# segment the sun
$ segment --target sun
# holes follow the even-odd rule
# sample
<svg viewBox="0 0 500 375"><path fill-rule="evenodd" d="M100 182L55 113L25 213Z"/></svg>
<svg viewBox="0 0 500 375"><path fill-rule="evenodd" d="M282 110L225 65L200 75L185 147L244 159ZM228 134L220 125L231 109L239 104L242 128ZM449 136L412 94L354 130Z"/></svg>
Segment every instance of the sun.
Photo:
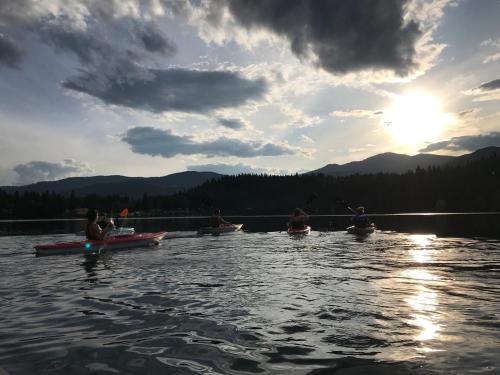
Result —
<svg viewBox="0 0 500 375"><path fill-rule="evenodd" d="M438 100L432 96L422 92L410 92L403 95L397 96L394 100L393 104L388 110L384 111L384 124L394 140L398 143L410 146L417 146L421 145L425 142L433 142L437 141L443 132L444 128L451 120L450 115L441 111Z"/></svg>

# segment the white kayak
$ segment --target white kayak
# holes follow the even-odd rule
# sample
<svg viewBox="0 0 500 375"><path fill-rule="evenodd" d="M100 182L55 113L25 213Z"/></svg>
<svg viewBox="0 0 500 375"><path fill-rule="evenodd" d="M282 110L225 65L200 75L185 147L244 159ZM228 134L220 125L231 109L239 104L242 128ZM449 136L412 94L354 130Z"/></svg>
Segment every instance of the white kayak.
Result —
<svg viewBox="0 0 500 375"><path fill-rule="evenodd" d="M225 224L227 225L222 225L218 227L203 227L198 230L198 234L215 234L215 235L223 233L232 232L238 231L242 229L243 225L244 224Z"/></svg>
<svg viewBox="0 0 500 375"><path fill-rule="evenodd" d="M370 225L372 226L365 227L361 227L351 226L346 229L347 232L351 234L356 234L361 235L370 234L374 232L376 228L374 224Z"/></svg>

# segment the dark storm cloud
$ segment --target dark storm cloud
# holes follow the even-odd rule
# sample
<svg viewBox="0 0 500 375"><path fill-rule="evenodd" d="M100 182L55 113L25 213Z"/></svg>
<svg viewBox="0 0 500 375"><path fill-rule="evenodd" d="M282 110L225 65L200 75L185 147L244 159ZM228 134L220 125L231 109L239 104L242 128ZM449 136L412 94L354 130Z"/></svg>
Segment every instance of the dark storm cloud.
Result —
<svg viewBox="0 0 500 375"><path fill-rule="evenodd" d="M39 30L39 35L43 42L54 47L57 50L68 53L74 54L83 64L87 65L105 57L107 55L113 54L113 48L107 43L85 30L77 29L68 22L57 20L54 19L42 24Z"/></svg>
<svg viewBox="0 0 500 375"><path fill-rule="evenodd" d="M135 62L139 62L144 56L144 50L170 57L176 55L177 49L175 44L162 34L160 30L151 24L144 25L127 19L123 20L119 23L99 23L90 19L86 19L86 28L76 27L71 21L64 17L58 17L43 21L36 29L42 41L60 51L73 54L78 57L81 63L86 67L93 66L99 63L116 64L121 60L128 58ZM127 42L126 46L110 42L117 34L124 34L132 34L131 40ZM130 49L135 47L135 51Z"/></svg>
<svg viewBox="0 0 500 375"><path fill-rule="evenodd" d="M15 69L19 69L19 65L21 61L22 55L21 50L17 46L13 40L7 36L0 33L0 67L3 65Z"/></svg>
<svg viewBox="0 0 500 375"><path fill-rule="evenodd" d="M496 79L482 84L476 89L478 89L482 91L490 91L498 89L500 89L500 79Z"/></svg>
<svg viewBox="0 0 500 375"><path fill-rule="evenodd" d="M454 137L449 140L433 143L428 145L424 148L418 151L423 152L431 152L440 150L461 151L474 151L483 148L491 146L500 146L500 132L491 132L491 133L482 135L466 136Z"/></svg>
<svg viewBox="0 0 500 375"><path fill-rule="evenodd" d="M171 56L175 55L177 51L177 47L174 42L165 37L157 28L151 25L147 25L143 27L137 27L137 34L142 42L146 50L153 53L159 53L165 56Z"/></svg>
<svg viewBox="0 0 500 375"><path fill-rule="evenodd" d="M85 93L100 99L107 104L117 105L159 113L167 111L206 112L219 108L239 106L251 99L258 99L263 95L267 88L266 82L262 79L252 80L242 78L238 73L222 71L199 71L176 68L164 70L144 70L144 77L132 76L125 79L119 74L106 77L103 85L103 78L99 73L86 72L79 76L64 82L63 86L69 89Z"/></svg>
<svg viewBox="0 0 500 375"><path fill-rule="evenodd" d="M86 69L96 68L97 64L115 65L117 61L131 58L137 63L151 58L145 52L171 57L176 54L177 50L175 43L166 37L156 25L148 20L171 7L170 1L166 0L160 3L154 0L100 1L64 2L65 1L43 2L22 0L0 1L0 27L14 28L19 35L31 33L37 36L40 41L52 47L57 51L75 55ZM0 41L2 53L11 59L9 61L3 55L0 64L7 61L10 67L19 60L19 54L15 54L11 43L5 47L6 43L2 38ZM8 47L7 53L2 51Z"/></svg>
<svg viewBox="0 0 500 375"><path fill-rule="evenodd" d="M220 3L225 3L237 22L247 28L265 28L287 38L293 53L300 58L307 58L312 54L316 57L318 65L329 72L342 73L367 69L390 69L400 75L406 75L419 64L415 59L415 45L422 33L420 25L415 21L404 21L405 11L408 0L358 0L354 1L338 0L220 0L217 6L211 7L207 19L216 25L220 20L216 13L224 11Z"/></svg>
<svg viewBox="0 0 500 375"><path fill-rule="evenodd" d="M86 163L82 163L71 159L67 159L60 163L56 163L41 161L33 161L23 164L16 165L13 169L18 174L18 183L23 184L27 184L39 181L45 181L54 180L67 177L73 175L80 175L89 173L92 171Z"/></svg>
<svg viewBox="0 0 500 375"><path fill-rule="evenodd" d="M210 157L219 156L253 157L260 156L274 156L295 154L297 151L288 146L258 141L243 141L236 139L225 138L225 137L214 140L202 141L197 141L188 136L182 136L174 135L171 131L159 129L151 127L136 127L128 130L126 134L122 137L122 141L129 144L133 152L140 154L169 158L179 155L193 155L198 154Z"/></svg>
<svg viewBox="0 0 500 375"><path fill-rule="evenodd" d="M228 128L235 130L241 129L245 127L246 125L242 120L234 118L219 118L218 120L217 118L217 123L222 126Z"/></svg>

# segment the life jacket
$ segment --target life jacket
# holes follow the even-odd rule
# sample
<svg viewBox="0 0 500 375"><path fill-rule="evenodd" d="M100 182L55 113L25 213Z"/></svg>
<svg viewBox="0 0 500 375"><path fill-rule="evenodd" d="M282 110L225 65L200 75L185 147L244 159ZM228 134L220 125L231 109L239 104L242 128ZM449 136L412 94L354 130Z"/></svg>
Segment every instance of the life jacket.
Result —
<svg viewBox="0 0 500 375"><path fill-rule="evenodd" d="M303 217L299 216L295 216L290 219L290 227L294 229L301 229L305 227L304 221ZM294 220L294 218L297 218L297 220Z"/></svg>
<svg viewBox="0 0 500 375"><path fill-rule="evenodd" d="M353 217L353 222L355 226L355 227L362 228L368 227L371 224L369 218L363 214L364 215L357 215Z"/></svg>
<svg viewBox="0 0 500 375"><path fill-rule="evenodd" d="M210 225L215 228L215 227L219 227L221 224L221 218L218 216L212 216L210 220Z"/></svg>

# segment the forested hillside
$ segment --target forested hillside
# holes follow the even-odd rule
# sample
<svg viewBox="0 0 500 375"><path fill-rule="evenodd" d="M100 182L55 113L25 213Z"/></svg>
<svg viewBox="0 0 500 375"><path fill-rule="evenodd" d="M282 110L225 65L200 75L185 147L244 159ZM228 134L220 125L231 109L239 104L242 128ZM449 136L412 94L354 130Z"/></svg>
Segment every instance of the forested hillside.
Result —
<svg viewBox="0 0 500 375"><path fill-rule="evenodd" d="M208 215L214 207L222 208L224 214L287 214L295 207L303 207L310 212L319 214L346 213L343 200L354 206L363 205L372 213L419 212L446 211L452 212L465 211L500 211L500 155L492 155L463 165L453 166L421 168L402 174L378 174L338 177L319 175L270 176L264 175L250 175L226 176L211 180L187 191L168 196L143 196L137 199L115 195L106 197L94 195L80 197L73 195L67 197L53 193L7 193L0 190L0 214L2 218L34 218L75 216L75 209L93 207L112 215L127 206L130 212L143 216L160 215Z"/></svg>

